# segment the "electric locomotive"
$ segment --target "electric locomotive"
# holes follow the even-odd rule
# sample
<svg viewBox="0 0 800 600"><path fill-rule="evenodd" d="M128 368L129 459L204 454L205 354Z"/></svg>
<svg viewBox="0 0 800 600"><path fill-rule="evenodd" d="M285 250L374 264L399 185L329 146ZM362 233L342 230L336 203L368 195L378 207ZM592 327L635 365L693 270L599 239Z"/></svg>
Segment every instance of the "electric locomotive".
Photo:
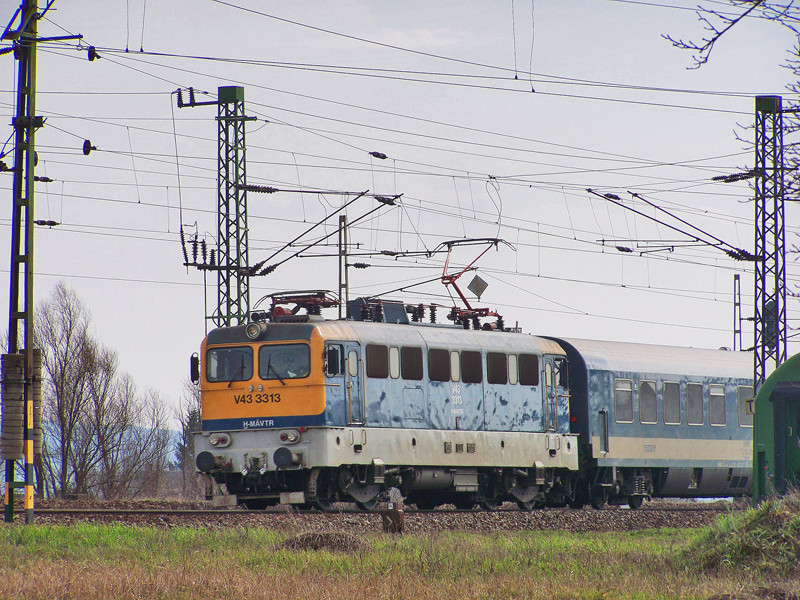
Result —
<svg viewBox="0 0 800 600"><path fill-rule="evenodd" d="M565 353L555 341L521 334L466 330L459 326L410 324L403 304L382 303L381 321L325 320L319 315L276 314L274 308L270 319L211 331L203 343L199 359L203 430L195 438L197 468L227 490L227 499L256 508L279 502L329 509L335 501L350 501L365 509L374 508L389 488L397 487L409 501L424 509L448 502L464 509L479 504L489 509L508 499L525 508L566 502L573 496L578 467L578 436L570 432Z"/></svg>

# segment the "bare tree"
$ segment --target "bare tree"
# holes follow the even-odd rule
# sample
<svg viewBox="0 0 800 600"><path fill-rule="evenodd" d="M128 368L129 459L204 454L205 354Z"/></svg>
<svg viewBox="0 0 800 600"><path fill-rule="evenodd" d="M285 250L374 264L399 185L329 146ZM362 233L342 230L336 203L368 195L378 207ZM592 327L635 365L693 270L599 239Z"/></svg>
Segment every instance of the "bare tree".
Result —
<svg viewBox="0 0 800 600"><path fill-rule="evenodd" d="M184 389L180 401L177 417L181 426L180 437L177 443L175 456L182 473L183 496L188 497L200 497L202 486L195 472L194 453L194 433L201 430L201 414L200 391L198 386L187 380L184 384Z"/></svg>
<svg viewBox="0 0 800 600"><path fill-rule="evenodd" d="M48 300L40 305L36 328L37 341L43 352L43 391L45 439L42 461L44 486L48 494L59 495L70 493L93 494L108 498L130 497L156 490L168 461L169 441L164 404L155 391L140 395L129 375L120 373L117 353L101 345L90 334L90 315L75 293L59 282Z"/></svg>

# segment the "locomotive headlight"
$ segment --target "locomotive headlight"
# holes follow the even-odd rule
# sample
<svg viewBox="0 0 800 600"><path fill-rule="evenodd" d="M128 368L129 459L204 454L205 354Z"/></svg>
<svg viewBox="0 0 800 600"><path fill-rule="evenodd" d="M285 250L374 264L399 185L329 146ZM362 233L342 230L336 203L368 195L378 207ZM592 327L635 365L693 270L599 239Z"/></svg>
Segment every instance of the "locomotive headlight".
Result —
<svg viewBox="0 0 800 600"><path fill-rule="evenodd" d="M282 443L289 444L293 444L297 443L300 439L300 432L296 430L285 430L280 432L279 438Z"/></svg>
<svg viewBox="0 0 800 600"><path fill-rule="evenodd" d="M231 441L231 436L226 433L214 433L209 436L209 444L215 447L226 447L230 445Z"/></svg>
<svg viewBox="0 0 800 600"><path fill-rule="evenodd" d="M246 326L245 333L248 338L252 340L256 340L262 333L266 331L266 324L262 322L251 322Z"/></svg>

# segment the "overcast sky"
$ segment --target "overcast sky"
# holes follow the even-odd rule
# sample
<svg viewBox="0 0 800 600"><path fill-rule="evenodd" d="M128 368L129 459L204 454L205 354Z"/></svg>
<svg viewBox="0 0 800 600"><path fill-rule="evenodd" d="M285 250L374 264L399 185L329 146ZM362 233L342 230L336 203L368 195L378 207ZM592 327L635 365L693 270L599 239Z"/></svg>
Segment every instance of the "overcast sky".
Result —
<svg viewBox="0 0 800 600"><path fill-rule="evenodd" d="M215 99L218 86L244 86L246 113L258 120L247 124L247 183L293 189L403 194L399 206L383 208L349 232L358 252L431 250L446 239L496 237L509 242L480 260L478 273L490 285L477 305L493 308L528 333L705 347L733 346L733 275L741 274L744 317L753 314L753 265L732 260L717 248L686 246L686 237L586 192L587 188L618 195L627 205L649 216L668 217L627 192L632 192L738 248L753 250L753 201L747 183L721 184L710 178L752 168L754 155L735 135L751 139L755 95L784 93L791 74L780 66L793 38L775 26L750 19L721 40L707 65L691 71L691 54L673 48L661 35L699 39L702 30L688 0L660 3L611 0L467 2L285 2L234 0L72 2L57 0L40 25L40 35L83 34L83 42L42 45L39 52L37 113L48 119L36 138L39 155L38 173L55 181L37 186L36 218L59 221L59 227L36 229L36 296L41 301L63 280L92 311L95 336L119 352L121 369L131 373L141 389L153 388L174 405L205 332L204 296L216 303L215 281L183 266L179 229L216 243L216 107L176 108L174 90L191 86ZM350 198L332 193L249 194L250 263L258 262ZM443 255L426 258L359 257L370 268L351 271L351 296L385 294L411 302L452 303L442 283L414 284L441 276ZM252 302L281 289L338 289L335 237L252 282ZM17 64L8 53L0 57L0 105L11 123ZM8 213L0 216L0 264L9 265L11 176L0 176ZM788 244L797 243L797 208L789 205L786 216ZM351 222L377 205L365 197L346 209ZM452 257L453 264L468 264L480 250L465 247ZM337 216L303 240L309 243L334 230ZM6 0L0 10L2 26L10 19L17 2ZM790 286L798 285L797 262L787 261ZM789 301L789 326L797 327L797 301ZM745 322L743 346L752 346L752 327ZM87 157L80 151L85 138L98 148ZM88 45L96 46L100 60L88 61ZM7 315L7 295L0 295L0 314Z"/></svg>

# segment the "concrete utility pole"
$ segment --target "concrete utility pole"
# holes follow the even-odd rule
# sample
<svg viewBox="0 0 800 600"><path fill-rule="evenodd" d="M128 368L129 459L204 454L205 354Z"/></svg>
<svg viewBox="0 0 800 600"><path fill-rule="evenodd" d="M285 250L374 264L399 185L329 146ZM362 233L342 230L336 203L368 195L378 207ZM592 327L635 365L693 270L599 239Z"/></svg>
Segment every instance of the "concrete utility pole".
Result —
<svg viewBox="0 0 800 600"><path fill-rule="evenodd" d="M36 116L35 106L36 94L36 47L38 34L37 27L39 18L37 0L24 0L3 33L2 41L13 41L13 52L18 61L17 106L13 122L15 141L14 150L10 285L8 354L13 355L19 351L19 327L23 325L23 342L24 358L21 362L24 370L24 380L17 379L15 389L23 392L24 403L10 397L12 388L6 383L6 374L11 378L11 373L4 373L4 401L4 409L8 406L10 420L14 411L11 406L18 406L23 409L23 430L25 475L23 484L16 483L14 457L19 457L12 447L11 423L4 423L3 455L6 459L6 482L4 500L5 522L13 521L14 490L24 486L25 522L31 524L34 518L34 462L33 403L34 369L33 365L34 335L33 311L34 307L33 284L34 260L34 169L37 161L34 140L36 130L43 125L45 119ZM12 26L18 21L18 29L11 31ZM22 286L22 302L20 307L20 290Z"/></svg>

